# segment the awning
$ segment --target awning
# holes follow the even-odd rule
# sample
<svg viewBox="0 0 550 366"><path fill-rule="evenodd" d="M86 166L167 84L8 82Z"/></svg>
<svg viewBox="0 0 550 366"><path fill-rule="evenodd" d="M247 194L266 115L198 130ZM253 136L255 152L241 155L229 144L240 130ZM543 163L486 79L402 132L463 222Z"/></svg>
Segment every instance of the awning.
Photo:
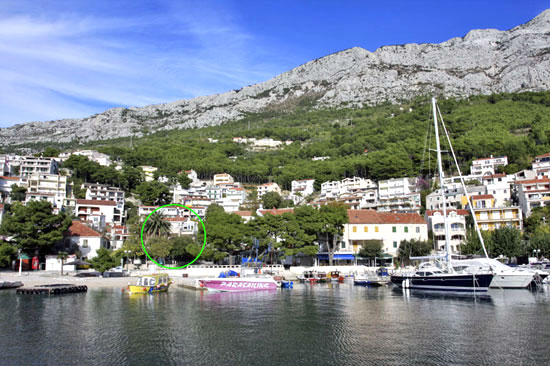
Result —
<svg viewBox="0 0 550 366"><path fill-rule="evenodd" d="M393 258L393 256L389 254L385 253L381 256L383 257L376 257L376 259L389 259Z"/></svg>
<svg viewBox="0 0 550 366"><path fill-rule="evenodd" d="M334 260L355 260L355 256L352 254L334 254L333 257ZM317 254L319 260L329 260L329 255L327 254Z"/></svg>

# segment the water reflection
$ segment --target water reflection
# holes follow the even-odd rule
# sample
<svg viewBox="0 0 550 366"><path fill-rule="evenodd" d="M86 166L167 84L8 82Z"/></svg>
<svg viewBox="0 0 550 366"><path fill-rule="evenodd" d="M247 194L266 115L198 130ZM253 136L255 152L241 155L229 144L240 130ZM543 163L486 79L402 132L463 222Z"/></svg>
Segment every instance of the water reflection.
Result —
<svg viewBox="0 0 550 366"><path fill-rule="evenodd" d="M385 364L392 365L419 364L544 364L550 357L547 340L550 335L550 293L548 286L537 292L518 290L491 290L486 295L473 295L414 291L404 292L400 289L357 287L348 282L319 285L295 284L295 289L238 293L215 293L172 288L166 293L135 296L113 290L92 290L87 293L54 297L24 296L0 292L0 348L2 352L2 364L32 364L38 360L45 365L88 364L136 365L167 364L215 365L219 364L278 365L298 364L313 365Z"/></svg>

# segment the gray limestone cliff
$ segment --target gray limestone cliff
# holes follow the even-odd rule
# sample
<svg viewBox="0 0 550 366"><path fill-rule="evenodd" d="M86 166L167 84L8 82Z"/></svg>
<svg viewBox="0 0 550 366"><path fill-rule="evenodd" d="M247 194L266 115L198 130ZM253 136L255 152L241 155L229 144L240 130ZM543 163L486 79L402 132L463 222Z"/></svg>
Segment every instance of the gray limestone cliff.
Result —
<svg viewBox="0 0 550 366"><path fill-rule="evenodd" d="M220 94L137 108L114 108L86 118L26 123L7 128L0 129L0 145L11 145L51 141L62 142L98 140L131 135L140 136L147 130L152 131L216 125L242 117L245 113L262 111L267 108L290 109L305 102L315 107L372 105L382 102L396 102L427 94L462 97L475 94L550 90L550 10L546 10L529 22L506 31L491 29L473 30L463 37L454 38L439 44L408 44L382 47L373 52L357 47L333 54L304 64L265 82Z"/></svg>

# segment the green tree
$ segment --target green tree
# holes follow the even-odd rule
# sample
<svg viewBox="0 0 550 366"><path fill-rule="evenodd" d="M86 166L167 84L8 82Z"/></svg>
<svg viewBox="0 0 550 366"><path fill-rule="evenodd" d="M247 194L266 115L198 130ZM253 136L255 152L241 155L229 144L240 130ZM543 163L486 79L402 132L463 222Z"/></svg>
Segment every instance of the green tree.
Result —
<svg viewBox="0 0 550 366"><path fill-rule="evenodd" d="M58 149L51 147L46 147L42 154L43 157L58 157L58 156L60 152Z"/></svg>
<svg viewBox="0 0 550 366"><path fill-rule="evenodd" d="M144 236L149 237L156 237L167 236L170 231L170 223L166 221L164 216L157 211L152 213L148 220L145 223L143 230Z"/></svg>
<svg viewBox="0 0 550 366"><path fill-rule="evenodd" d="M164 264L165 258L169 256L175 244L169 239L165 237L153 237L148 239L146 243L148 254L153 258L162 259L158 263Z"/></svg>
<svg viewBox="0 0 550 366"><path fill-rule="evenodd" d="M135 191L137 196L144 205L163 205L169 203L171 198L169 188L164 184L157 181L153 181L149 182L144 182L138 185Z"/></svg>
<svg viewBox="0 0 550 366"><path fill-rule="evenodd" d="M360 257L374 259L377 257L381 257L383 253L382 251L383 245L383 241L381 240L368 240L364 241L360 250L358 254L359 254Z"/></svg>
<svg viewBox="0 0 550 366"><path fill-rule="evenodd" d="M25 201L26 197L26 192L27 192L26 188L18 186L16 184L12 184L14 185L11 185L11 190L10 197L12 201L21 201L19 202Z"/></svg>
<svg viewBox="0 0 550 366"><path fill-rule="evenodd" d="M15 257L17 253L17 250L15 246L6 242L2 242L1 244L0 242L0 267L8 267L10 266L12 261Z"/></svg>
<svg viewBox="0 0 550 366"><path fill-rule="evenodd" d="M105 248L100 248L97 252L97 256L91 259L92 266L99 272L103 275L105 271L107 271L117 265L117 261L111 256L112 252Z"/></svg>
<svg viewBox="0 0 550 366"><path fill-rule="evenodd" d="M432 244L428 241L422 241L414 239L409 240L404 240L400 242L398 253L399 253L399 259L400 263L410 264L410 257L421 256L426 256L431 252L432 248Z"/></svg>
<svg viewBox="0 0 550 366"><path fill-rule="evenodd" d="M535 252L539 257L550 258L550 233L540 233L535 235L530 239L528 249L530 255L533 255Z"/></svg>
<svg viewBox="0 0 550 366"><path fill-rule="evenodd" d="M265 209L282 208L283 206L283 200L279 193L275 192L266 192L262 197L262 204L264 208Z"/></svg>
<svg viewBox="0 0 550 366"><path fill-rule="evenodd" d="M207 233L207 244L213 251L214 257L218 260L223 258L228 255L234 255L242 249L242 245L246 232L246 228L242 221L241 217L235 214L226 213L222 207L216 204L213 204L208 207L205 218L205 222ZM199 238L203 237L202 225L199 225Z"/></svg>
<svg viewBox="0 0 550 366"><path fill-rule="evenodd" d="M31 201L25 206L17 202L11 206L11 213L5 216L0 227L0 233L8 236L12 236L12 241L16 244L18 248L29 254L33 254L37 252L44 254L57 242L63 238L63 234L71 224L71 218L64 213L54 214L50 203L45 201Z"/></svg>
<svg viewBox="0 0 550 366"><path fill-rule="evenodd" d="M523 248L521 240L521 235L520 231L514 228L510 227L503 227L495 230L491 234L490 239L491 245L494 251L493 255L502 255L510 259L521 255L525 253L525 248Z"/></svg>
<svg viewBox="0 0 550 366"><path fill-rule="evenodd" d="M192 183L192 181L185 172L181 174L179 174L177 178L178 183L183 187L181 188L189 188L190 183Z"/></svg>
<svg viewBox="0 0 550 366"><path fill-rule="evenodd" d="M343 235L344 226L349 220L347 212L347 206L340 204L328 204L320 207L320 217L322 225L319 234L324 240L327 248L329 259L329 265L332 266L334 253L339 249L339 241Z"/></svg>

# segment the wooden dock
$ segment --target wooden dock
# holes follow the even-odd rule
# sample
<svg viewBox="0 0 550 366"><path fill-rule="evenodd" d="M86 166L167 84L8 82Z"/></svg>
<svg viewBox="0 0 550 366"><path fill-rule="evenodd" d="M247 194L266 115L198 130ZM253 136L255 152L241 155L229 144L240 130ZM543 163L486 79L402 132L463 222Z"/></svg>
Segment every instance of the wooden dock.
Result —
<svg viewBox="0 0 550 366"><path fill-rule="evenodd" d="M15 293L20 294L46 295L56 295L74 293L87 292L88 288L86 285L79 286L72 284L52 284L50 285L39 285L32 287L22 287L17 289Z"/></svg>

